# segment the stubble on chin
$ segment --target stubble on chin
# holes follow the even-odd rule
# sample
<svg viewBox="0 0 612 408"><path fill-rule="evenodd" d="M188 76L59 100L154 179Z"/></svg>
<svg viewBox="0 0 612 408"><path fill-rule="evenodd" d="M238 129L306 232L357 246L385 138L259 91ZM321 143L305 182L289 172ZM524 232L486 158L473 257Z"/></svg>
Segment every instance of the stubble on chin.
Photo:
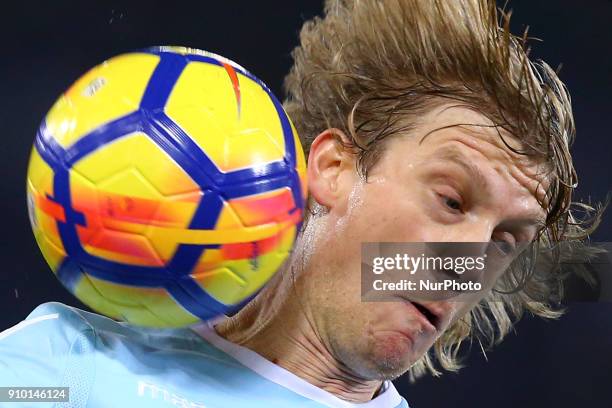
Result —
<svg viewBox="0 0 612 408"><path fill-rule="evenodd" d="M392 380L404 374L414 362L414 352L412 349L412 343L402 335L395 333L386 333L373 336L362 333L357 345L354 341L352 345L346 344L342 346L338 345L334 347L341 362L358 377L369 380Z"/></svg>

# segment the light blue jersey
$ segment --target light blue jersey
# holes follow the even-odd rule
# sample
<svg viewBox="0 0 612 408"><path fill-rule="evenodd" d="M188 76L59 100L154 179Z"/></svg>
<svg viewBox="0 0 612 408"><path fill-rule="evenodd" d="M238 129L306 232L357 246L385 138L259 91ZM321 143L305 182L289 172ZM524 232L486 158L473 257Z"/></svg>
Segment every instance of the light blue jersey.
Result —
<svg viewBox="0 0 612 408"><path fill-rule="evenodd" d="M386 383L386 390L369 403L355 404L346 402L298 377L248 349L231 343L217 335L212 326L203 324L191 328L164 330L140 328L117 322L105 317L57 303L46 303L36 308L26 320L0 334L0 386L25 386L70 387L70 403L0 403L1 407L107 407L120 408L145 406L151 408L277 408L302 407L408 408L407 404L390 382Z"/></svg>

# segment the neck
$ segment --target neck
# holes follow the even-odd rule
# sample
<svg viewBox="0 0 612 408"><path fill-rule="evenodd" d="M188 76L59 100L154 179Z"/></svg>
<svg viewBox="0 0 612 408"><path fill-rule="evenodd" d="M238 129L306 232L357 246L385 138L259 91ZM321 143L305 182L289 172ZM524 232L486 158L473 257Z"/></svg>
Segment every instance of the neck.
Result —
<svg viewBox="0 0 612 408"><path fill-rule="evenodd" d="M256 298L237 314L214 327L217 333L231 342L245 347L321 389L325 390L346 401L359 403L371 400L382 385L382 381L364 379L353 373L333 355L331 349L314 327L313 320L309 318L308 313L302 306L296 293L292 277L283 275L291 273L290 269L278 274Z"/></svg>

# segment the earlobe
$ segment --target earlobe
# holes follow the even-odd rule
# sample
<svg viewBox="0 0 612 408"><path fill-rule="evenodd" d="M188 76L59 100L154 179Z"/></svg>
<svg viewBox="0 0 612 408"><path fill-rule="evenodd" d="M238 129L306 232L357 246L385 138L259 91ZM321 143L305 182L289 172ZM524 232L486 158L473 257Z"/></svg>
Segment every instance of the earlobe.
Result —
<svg viewBox="0 0 612 408"><path fill-rule="evenodd" d="M329 208L334 206L339 196L339 181L341 172L347 168L347 162L353 160L352 155L345 146L349 144L348 137L339 129L332 128L326 130L318 135L311 144L307 167L310 193L318 203Z"/></svg>

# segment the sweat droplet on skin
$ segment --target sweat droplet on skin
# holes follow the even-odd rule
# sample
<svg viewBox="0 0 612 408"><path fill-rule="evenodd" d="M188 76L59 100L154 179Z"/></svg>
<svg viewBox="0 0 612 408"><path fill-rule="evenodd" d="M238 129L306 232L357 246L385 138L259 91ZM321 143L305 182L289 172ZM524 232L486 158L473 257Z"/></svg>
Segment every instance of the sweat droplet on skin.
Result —
<svg viewBox="0 0 612 408"><path fill-rule="evenodd" d="M314 253L317 240L315 239L319 228L314 227L318 220L316 215L312 215L308 221L302 233L296 242L293 253L295 258L301 260L301 269L303 270L309 262L310 256ZM317 213L318 207L317 209L318 204L315 204L315 213Z"/></svg>
<svg viewBox="0 0 612 408"><path fill-rule="evenodd" d="M363 204L364 189L365 185L365 180L360 179L353 187L348 197L346 214L340 218L336 221L335 230L339 232L345 229L347 222L351 217L356 207Z"/></svg>

